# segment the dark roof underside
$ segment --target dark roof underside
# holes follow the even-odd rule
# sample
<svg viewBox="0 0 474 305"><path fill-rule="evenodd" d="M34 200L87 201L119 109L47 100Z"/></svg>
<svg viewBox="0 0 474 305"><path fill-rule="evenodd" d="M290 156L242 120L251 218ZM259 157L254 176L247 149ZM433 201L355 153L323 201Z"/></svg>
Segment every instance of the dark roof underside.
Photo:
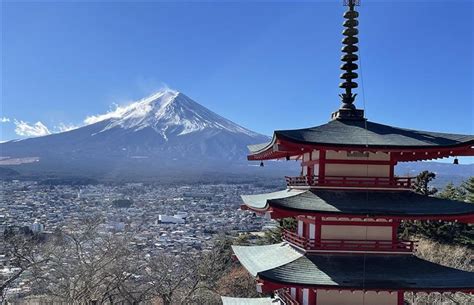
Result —
<svg viewBox="0 0 474 305"><path fill-rule="evenodd" d="M420 216L443 215L450 216L474 214L474 204L420 195L410 191L389 191L385 192L375 191L355 191L333 190L320 190L315 189L306 191L296 190L290 190L285 193L289 193L275 199L277 193L269 193L266 202L266 208L273 207L296 211L342 214L371 215L402 216ZM255 195L243 196L244 201L249 207L259 209L264 209L265 194L261 195ZM291 196L288 194L295 194Z"/></svg>
<svg viewBox="0 0 474 305"><path fill-rule="evenodd" d="M329 286L353 288L379 289L396 289L400 288L411 289L474 289L474 274L469 272L442 266L421 259L411 255L360 255L311 255L299 258L292 262L270 270L264 271L259 273L260 278L269 280L273 282L289 284L298 284L312 286Z"/></svg>
<svg viewBox="0 0 474 305"><path fill-rule="evenodd" d="M474 144L474 135L469 135L453 134L413 130L394 127L363 120L333 120L326 124L310 128L290 130L279 130L274 132L274 138L283 139L297 143L315 145L344 146L364 146L384 148L420 148L453 147ZM249 148L252 153L256 153L268 147L273 143L267 143L267 145L255 145Z"/></svg>

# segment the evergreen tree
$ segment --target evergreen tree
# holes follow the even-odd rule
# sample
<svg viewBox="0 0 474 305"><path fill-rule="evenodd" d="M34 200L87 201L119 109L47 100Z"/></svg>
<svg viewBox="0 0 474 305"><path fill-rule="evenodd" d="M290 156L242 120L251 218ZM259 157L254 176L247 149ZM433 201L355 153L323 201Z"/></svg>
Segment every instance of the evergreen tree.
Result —
<svg viewBox="0 0 474 305"><path fill-rule="evenodd" d="M400 234L402 238L407 238L418 235L444 243L449 244L462 244L470 247L474 247L474 226L470 224L458 223L459 222L431 221L422 222L414 221L403 223L400 228ZM450 200L467 201L474 202L474 178L471 177L468 181L464 182L460 188L451 183L446 186L439 194L436 189L429 186L429 183L435 179L436 175L432 172L424 171L418 175L414 187L414 191L420 194L429 196L438 193L437 197Z"/></svg>
<svg viewBox="0 0 474 305"><path fill-rule="evenodd" d="M463 187L456 187L452 182L445 186L445 187L442 191L437 194L437 197L445 199L456 200L463 201L465 200L466 192Z"/></svg>
<svg viewBox="0 0 474 305"><path fill-rule="evenodd" d="M429 196L430 195L434 195L437 191L437 189L429 186L429 183L435 179L436 178L436 174L432 172L426 171L422 171L416 178L416 180L413 187L415 192L419 193L420 194Z"/></svg>
<svg viewBox="0 0 474 305"><path fill-rule="evenodd" d="M473 176L463 183L461 187L465 192L465 201L472 203L474 203L474 176Z"/></svg>

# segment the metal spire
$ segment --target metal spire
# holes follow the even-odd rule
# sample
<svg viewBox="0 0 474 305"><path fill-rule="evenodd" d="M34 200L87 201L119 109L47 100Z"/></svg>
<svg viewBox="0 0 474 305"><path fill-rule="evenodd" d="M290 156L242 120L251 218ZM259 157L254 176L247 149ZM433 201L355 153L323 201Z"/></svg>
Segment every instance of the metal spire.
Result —
<svg viewBox="0 0 474 305"><path fill-rule="evenodd" d="M358 119L363 118L363 110L357 110L353 103L357 95L351 91L359 86L356 81L358 75L355 71L358 69L358 65L355 63L358 59L358 45L357 47L358 39L357 35L358 33L358 22L357 18L360 14L355 10L355 6L361 5L359 0L344 0L344 5L348 7L348 9L343 16L346 19L343 24L344 28L343 33L344 37L342 41L343 44L342 51L344 53L341 57L342 64L340 68L344 71L340 76L343 82L339 84L339 87L345 89L345 92L339 95L342 101L342 105L338 111L332 114L332 118L351 119Z"/></svg>

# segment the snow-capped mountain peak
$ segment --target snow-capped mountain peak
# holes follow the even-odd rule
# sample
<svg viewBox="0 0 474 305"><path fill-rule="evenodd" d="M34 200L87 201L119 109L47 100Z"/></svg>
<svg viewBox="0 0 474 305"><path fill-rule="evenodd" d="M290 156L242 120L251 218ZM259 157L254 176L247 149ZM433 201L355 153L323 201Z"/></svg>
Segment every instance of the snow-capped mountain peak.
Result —
<svg viewBox="0 0 474 305"><path fill-rule="evenodd" d="M0 143L1 157L14 160L20 159L35 160L33 171L37 173L61 172L70 175L71 173L89 175L95 173L108 178L116 177L122 173L126 178L130 175L145 176L149 175L166 177L171 174L181 176L181 172L191 173L229 171L232 167L238 172L247 169L247 145L265 142L270 138L251 131L209 110L178 91L172 90L163 90L145 98L134 102L126 106L121 106L104 114L88 117L85 125L70 131L14 142Z"/></svg>
<svg viewBox="0 0 474 305"><path fill-rule="evenodd" d="M256 136L257 134L230 121L224 118L204 107L182 93L169 89L164 89L146 98L137 101L123 107L118 107L113 111L103 115L95 117L97 121L101 121L108 120L108 124L101 132L117 128L127 129L137 131L147 128L151 128L167 140L170 135L179 136L210 129L217 130L223 130L234 133L243 133L250 136Z"/></svg>

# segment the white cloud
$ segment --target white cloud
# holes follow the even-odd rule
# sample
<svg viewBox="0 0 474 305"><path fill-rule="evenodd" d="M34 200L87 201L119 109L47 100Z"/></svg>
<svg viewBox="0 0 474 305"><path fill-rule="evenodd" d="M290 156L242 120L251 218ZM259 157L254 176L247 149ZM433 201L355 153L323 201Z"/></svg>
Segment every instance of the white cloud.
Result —
<svg viewBox="0 0 474 305"><path fill-rule="evenodd" d="M87 125L93 124L101 121L113 118L121 118L132 111L136 113L139 111L146 112L150 110L148 102L153 100L157 98L167 92L177 93L178 92L167 87L163 87L157 92L147 97L134 102L129 103L124 106L120 106L116 104L113 105L115 108L102 115L95 115L87 116L83 122Z"/></svg>
<svg viewBox="0 0 474 305"><path fill-rule="evenodd" d="M16 134L21 135L19 136L34 137L43 136L51 134L49 130L43 123L39 121L34 124L30 125L29 123L23 121L19 121L15 119L14 123L16 126L15 130Z"/></svg>
<svg viewBox="0 0 474 305"><path fill-rule="evenodd" d="M85 120L84 118L84 123L87 125L97 123L97 122L112 118L119 118L123 116L131 107L130 106L132 105L125 106L119 106L116 104L114 104L115 108L114 110L110 110L110 111L104 114L100 115L95 115L87 116Z"/></svg>
<svg viewBox="0 0 474 305"><path fill-rule="evenodd" d="M73 130L78 128L81 126L77 126L72 124L65 123L61 123L57 126L55 126L54 131L56 133L65 132Z"/></svg>
<svg viewBox="0 0 474 305"><path fill-rule="evenodd" d="M10 122L10 119L6 117L1 117L0 119L0 123L6 123Z"/></svg>

